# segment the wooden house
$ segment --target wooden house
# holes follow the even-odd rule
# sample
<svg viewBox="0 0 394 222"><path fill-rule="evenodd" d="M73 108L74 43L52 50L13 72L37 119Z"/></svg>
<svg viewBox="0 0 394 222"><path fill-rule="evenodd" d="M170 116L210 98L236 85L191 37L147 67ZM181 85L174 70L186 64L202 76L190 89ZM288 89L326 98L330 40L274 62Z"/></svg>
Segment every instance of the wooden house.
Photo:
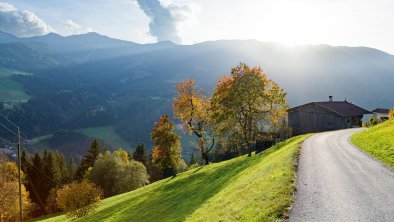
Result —
<svg viewBox="0 0 394 222"><path fill-rule="evenodd" d="M376 118L380 120L380 121L384 121L389 119L389 113L390 109L376 108L378 109L374 109L372 112Z"/></svg>
<svg viewBox="0 0 394 222"><path fill-rule="evenodd" d="M313 102L292 108L288 110L288 124L292 129L293 135L298 135L302 134L335 130L357 127L361 127L362 123L361 120L364 114L370 114L372 113L360 107L346 101L333 101L330 95L329 101L321 102Z"/></svg>

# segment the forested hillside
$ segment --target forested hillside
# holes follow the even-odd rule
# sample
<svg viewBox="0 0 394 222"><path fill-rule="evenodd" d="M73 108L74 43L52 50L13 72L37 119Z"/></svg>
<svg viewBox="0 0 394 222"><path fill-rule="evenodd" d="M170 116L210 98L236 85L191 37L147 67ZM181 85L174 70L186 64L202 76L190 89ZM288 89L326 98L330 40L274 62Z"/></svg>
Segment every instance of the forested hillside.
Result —
<svg viewBox="0 0 394 222"><path fill-rule="evenodd" d="M0 97L2 112L21 127L28 138L36 138L32 147L55 146L63 151L71 149L79 155L86 151L86 141L91 137L103 135L100 130L111 129L115 139L119 138L116 144L127 144L130 150L139 142L145 142L151 148L149 136L154 121L163 113L171 114L171 103L176 91L176 83L181 80L193 79L210 94L219 77L230 73L230 68L243 61L251 65L261 65L266 75L280 84L288 93L287 99L292 106L313 100L325 100L332 93L337 100L346 99L369 109L384 106L391 107L394 90L388 82L394 82L392 70L394 66L394 56L371 48L355 47L333 47L324 45L291 47L252 40L228 40L207 42L191 45L176 45L170 42L161 42L154 44L139 44L113 39L94 33L65 37L54 34L44 36L21 39L2 33L0 40L0 66L7 69L26 73L30 75L10 75L3 81L13 81L21 86L16 89L28 96L28 101L23 100L10 102L7 97ZM54 140L59 135L66 135L73 141L73 148ZM184 155L189 157L192 146L187 138L183 138ZM100 138L109 144L113 142Z"/></svg>

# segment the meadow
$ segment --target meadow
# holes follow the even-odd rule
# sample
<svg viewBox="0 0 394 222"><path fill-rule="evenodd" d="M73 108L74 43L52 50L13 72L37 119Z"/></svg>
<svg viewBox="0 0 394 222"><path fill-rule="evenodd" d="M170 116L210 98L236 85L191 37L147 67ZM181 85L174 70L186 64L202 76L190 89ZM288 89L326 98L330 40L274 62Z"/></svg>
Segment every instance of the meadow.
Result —
<svg viewBox="0 0 394 222"><path fill-rule="evenodd" d="M174 177L165 179L136 190L102 200L94 213L72 221L82 221L86 222L93 221L278 221L286 217L288 209L292 205L295 188L296 166L297 156L302 142L309 136L305 135L287 140L251 157L243 156L229 160L189 170ZM34 221L71 221L64 215L50 215L43 218L39 218Z"/></svg>

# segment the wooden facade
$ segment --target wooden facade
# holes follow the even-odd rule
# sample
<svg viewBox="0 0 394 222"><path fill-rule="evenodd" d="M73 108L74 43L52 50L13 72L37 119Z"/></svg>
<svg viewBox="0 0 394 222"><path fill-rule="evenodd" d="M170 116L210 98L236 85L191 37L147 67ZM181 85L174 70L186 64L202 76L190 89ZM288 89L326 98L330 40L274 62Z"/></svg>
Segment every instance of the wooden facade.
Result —
<svg viewBox="0 0 394 222"><path fill-rule="evenodd" d="M357 127L361 127L363 114L369 113L370 112L345 101L343 102L330 102L314 103L314 102L293 108L288 110L288 124L292 129L293 135L297 135L309 133L329 131Z"/></svg>

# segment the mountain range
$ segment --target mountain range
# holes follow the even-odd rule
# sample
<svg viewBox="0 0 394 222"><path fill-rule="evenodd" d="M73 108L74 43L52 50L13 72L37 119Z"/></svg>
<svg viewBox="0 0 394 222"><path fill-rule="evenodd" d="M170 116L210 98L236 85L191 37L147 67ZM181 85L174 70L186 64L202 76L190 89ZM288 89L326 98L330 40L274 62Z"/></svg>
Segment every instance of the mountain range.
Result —
<svg viewBox="0 0 394 222"><path fill-rule="evenodd" d="M178 45L171 42L161 42L150 44L140 44L111 38L95 33L90 33L64 37L53 33L43 36L20 38L0 32L0 67L2 71L0 82L12 82L20 88L0 87L1 111L22 127L27 137L34 138L35 147L51 147L76 156L84 152L90 137L98 137L105 143L115 148L122 145L131 150L136 143L144 142L151 148L149 134L154 122L164 113L171 113L171 104L178 81L186 79L196 79L197 85L205 89L206 94L211 94L219 77L230 73L230 69L243 61L251 66L260 65L268 77L279 83L288 93L287 99L291 107L314 101L326 101L329 95L333 95L335 100L346 100L370 110L378 107L385 108L394 107L394 86L394 56L374 48L320 45L286 46L277 43L252 40L223 40L203 42L191 45ZM17 101L6 98L11 94L6 90L19 90L29 96L29 101ZM190 154L192 145L188 142L191 137L183 136L184 155ZM118 141L110 140L118 137ZM29 73L23 75L17 73Z"/></svg>

